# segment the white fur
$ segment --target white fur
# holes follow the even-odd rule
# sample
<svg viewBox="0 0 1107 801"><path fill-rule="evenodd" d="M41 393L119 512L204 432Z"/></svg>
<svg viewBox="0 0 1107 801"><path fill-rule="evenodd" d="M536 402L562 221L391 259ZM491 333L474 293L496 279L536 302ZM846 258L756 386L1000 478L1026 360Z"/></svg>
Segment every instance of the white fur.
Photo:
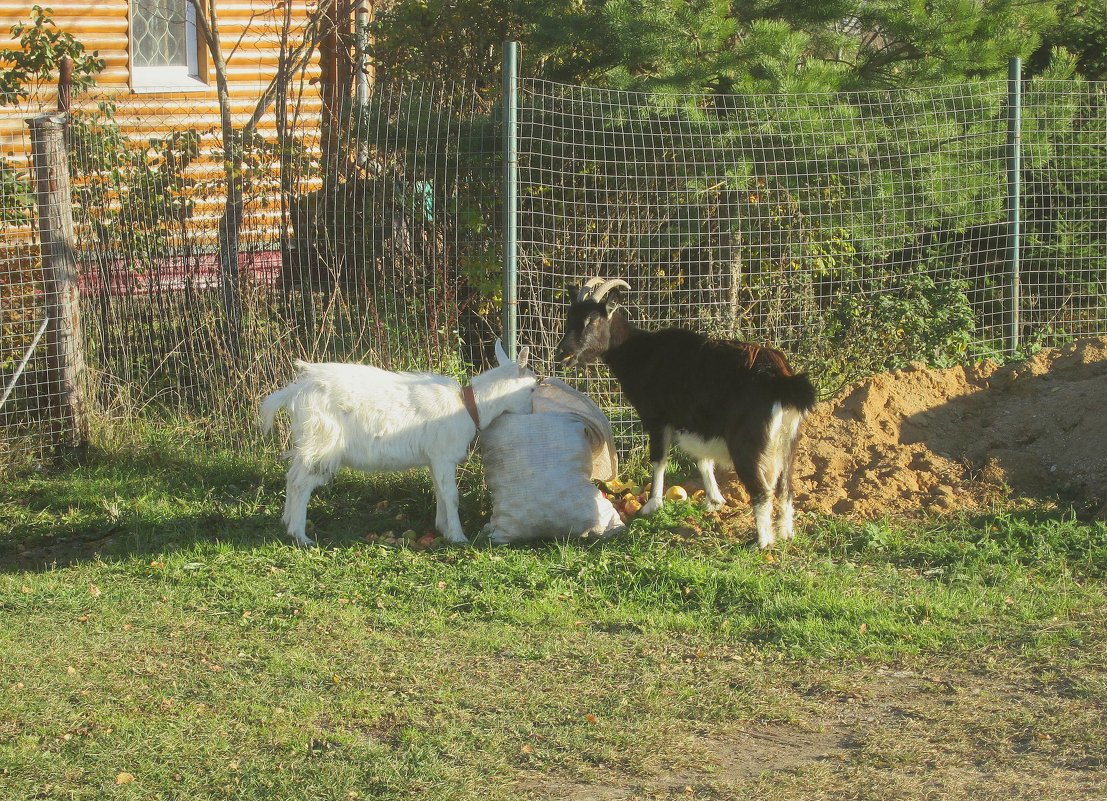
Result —
<svg viewBox="0 0 1107 801"><path fill-rule="evenodd" d="M767 487L775 487L783 465L782 446L782 439L780 435L783 428L783 412L782 405L778 402L773 405L767 429L765 446L759 458L758 467L762 480Z"/></svg>
<svg viewBox="0 0 1107 801"><path fill-rule="evenodd" d="M678 431L676 437L677 444L689 455L698 460L708 460L729 468L733 466L726 442L721 438L709 440L686 431Z"/></svg>
<svg viewBox="0 0 1107 801"><path fill-rule="evenodd" d="M721 439L708 440L689 432L677 432L676 440L679 447L695 459L705 490L704 500L706 508L711 512L725 506L725 500L718 486L714 470L716 464L729 468L734 467L725 441Z"/></svg>
<svg viewBox="0 0 1107 801"><path fill-rule="evenodd" d="M769 548L774 542L774 537L772 525L772 497L767 497L753 504L755 522L758 534L758 548Z"/></svg>
<svg viewBox="0 0 1107 801"><path fill-rule="evenodd" d="M794 508L791 493L779 497L779 514L774 531L772 497L788 457L792 442L796 439L804 414L793 409L785 409L779 402L774 404L766 428L766 446L760 458L758 466L766 486L772 488L770 498L761 504L755 504L754 513L759 546L763 548L773 545L777 536L784 540L792 539L794 532ZM705 490L704 502L709 511L726 505L713 470L717 464L729 470L734 466L724 439L707 439L686 431L675 431L676 444L696 460ZM667 457L653 464L653 482L649 499L642 508L641 514L648 516L658 511L664 503L664 479L667 462ZM665 453L675 433L667 429Z"/></svg>
<svg viewBox="0 0 1107 801"><path fill-rule="evenodd" d="M793 539L794 533L794 508L792 492L789 485L789 491L780 496L780 511L777 523L777 534L785 541ZM783 430L789 432L786 443L780 446L785 449L781 452L780 459L787 458L788 450L799 435L799 429L804 417L802 413L790 409L784 412Z"/></svg>
<svg viewBox="0 0 1107 801"><path fill-rule="evenodd" d="M777 485L804 416L801 412L791 409L785 409L777 402L773 407L768 427L765 447L758 466L766 486L773 488L771 496L776 497ZM794 510L792 494L788 492L780 495L779 500L780 508L775 530L772 523L772 508L771 500L765 513L760 513L755 509L759 546L763 548L773 545L777 534L784 540L790 540L794 534Z"/></svg>
<svg viewBox="0 0 1107 801"><path fill-rule="evenodd" d="M306 512L311 492L331 479L344 466L368 472L396 471L420 467L429 467L437 498L436 528L452 543L467 543L459 518L456 470L478 430L464 406L459 382L449 377L426 373L393 373L368 365L296 362L299 373L293 382L263 399L260 412L262 428L268 432L279 409L287 409L291 419L291 447L283 521L294 540L303 547L315 544L306 534ZM508 359L499 342L495 343L499 366L473 377L472 386L481 427L486 426L504 412L531 413L536 377L526 369L528 349L522 348L517 362Z"/></svg>

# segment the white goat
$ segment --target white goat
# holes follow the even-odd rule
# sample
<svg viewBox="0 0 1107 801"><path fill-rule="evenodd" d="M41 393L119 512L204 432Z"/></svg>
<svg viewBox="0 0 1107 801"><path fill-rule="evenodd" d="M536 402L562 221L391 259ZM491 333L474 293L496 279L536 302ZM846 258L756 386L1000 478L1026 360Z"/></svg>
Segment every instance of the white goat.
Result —
<svg viewBox="0 0 1107 801"><path fill-rule="evenodd" d="M368 365L296 362L299 373L294 382L264 398L260 410L262 429L269 431L279 409L286 408L292 421L284 521L292 538L301 546L315 545L305 532L308 502L312 491L328 482L343 465L370 473L424 467L430 468L437 499L436 528L452 543L467 543L459 518L456 472L479 428L488 425L502 413L530 413L537 379L527 368L528 348L521 349L517 362L510 360L497 340L496 351L499 366L478 374L464 390L454 378L428 373L393 373Z"/></svg>

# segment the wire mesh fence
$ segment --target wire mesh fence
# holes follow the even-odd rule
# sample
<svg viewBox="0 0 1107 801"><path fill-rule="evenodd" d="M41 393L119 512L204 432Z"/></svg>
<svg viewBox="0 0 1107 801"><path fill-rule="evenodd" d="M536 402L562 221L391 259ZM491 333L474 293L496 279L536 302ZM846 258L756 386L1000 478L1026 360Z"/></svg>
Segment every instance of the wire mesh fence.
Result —
<svg viewBox="0 0 1107 801"><path fill-rule="evenodd" d="M1107 330L1107 160L1107 83L1030 81L1024 91L1022 130L1022 202L1021 223L1024 233L1021 261L1022 301L1020 311L1024 336L1049 343L1073 337L1102 336Z"/></svg>
<svg viewBox="0 0 1107 801"><path fill-rule="evenodd" d="M642 326L684 325L714 334L778 345L818 376L824 392L863 374L921 359L937 365L1005 351L1012 297L1006 170L1009 153L1007 86L1001 81L878 93L741 97L650 95L529 81L521 89L520 327L522 340L548 359L561 331L566 286L595 275L624 278L633 285L624 301ZM1107 332L1107 216L1104 208L1105 90L1103 85L1031 81L1024 97L1021 335L1027 345ZM587 381L625 436L631 435L635 419L602 369Z"/></svg>
<svg viewBox="0 0 1107 801"><path fill-rule="evenodd" d="M643 326L680 325L781 346L818 376L824 392L860 374L919 360L940 364L1004 350L1011 284L1008 264L1006 85L1001 81L880 93L743 97L645 95L523 80L519 85L519 344L532 346L545 373L561 329L567 284L596 274L627 279L634 287L624 300ZM369 361L386 367L470 374L484 360L500 328L502 146L497 99L464 84L376 85L364 107L327 119L290 101L264 126L244 134L247 111L235 115L232 139L185 101L87 100L66 127L90 396L100 415L114 424L145 415L175 415L209 425L213 436L233 443L251 435L257 399L289 374L293 358ZM1107 332L1107 84L1029 81L1023 94L1021 337L1030 345ZM58 436L40 331L48 314L25 133L5 138L0 169L0 395L0 445L6 453L42 451ZM634 439L634 418L608 380L593 375L586 385L611 414L624 444Z"/></svg>
<svg viewBox="0 0 1107 801"><path fill-rule="evenodd" d="M57 427L52 410L44 361L35 359L50 322L46 309L46 289L41 268L40 250L34 232L35 214L29 160L14 158L16 153L30 153L29 130L22 126L0 138L0 224L4 232L0 245L0 399L0 463L17 460L40 447Z"/></svg>
<svg viewBox="0 0 1107 801"><path fill-rule="evenodd" d="M416 86L377 86L365 106L323 128L319 117L291 115L265 134L241 135L227 142L219 128L184 100L145 105L88 101L70 116L66 129L86 352L93 379L90 390L100 415L115 424L144 414L185 416L228 442L251 436L257 399L290 373L292 360L364 360L393 369L429 369L458 374L490 355L495 313L491 288L499 282L497 194L499 147L489 103L463 84L432 84ZM4 318L0 374L15 389L2 408L1 440L32 453L54 443L37 406L50 392L33 380L46 358L41 347L30 347L36 325L50 305L44 295L32 206L17 205L34 194L29 176L15 167L3 173L14 188L5 209L2 275ZM8 143L13 165L26 163L29 148L21 140ZM248 111L233 116L236 131L244 129Z"/></svg>

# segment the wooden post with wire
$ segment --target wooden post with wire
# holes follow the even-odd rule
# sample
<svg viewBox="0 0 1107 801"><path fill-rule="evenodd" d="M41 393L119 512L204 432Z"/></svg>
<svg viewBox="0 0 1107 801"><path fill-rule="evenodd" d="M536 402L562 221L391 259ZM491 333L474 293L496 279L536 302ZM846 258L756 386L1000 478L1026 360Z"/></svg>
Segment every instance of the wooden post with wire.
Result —
<svg viewBox="0 0 1107 801"><path fill-rule="evenodd" d="M53 114L27 120L31 135L33 183L38 215L37 222L44 282L47 325L45 333L46 360L45 407L48 411L56 451L83 452L89 441L89 426L86 393L86 373L80 312L80 301L68 167L64 136L66 115Z"/></svg>

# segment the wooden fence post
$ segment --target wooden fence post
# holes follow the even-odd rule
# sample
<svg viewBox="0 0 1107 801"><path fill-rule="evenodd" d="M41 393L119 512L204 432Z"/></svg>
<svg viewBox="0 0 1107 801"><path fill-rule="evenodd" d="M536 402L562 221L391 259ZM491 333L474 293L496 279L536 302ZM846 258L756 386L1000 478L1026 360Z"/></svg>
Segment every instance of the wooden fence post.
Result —
<svg viewBox="0 0 1107 801"><path fill-rule="evenodd" d="M46 313L48 321L45 340L47 365L46 400L55 445L62 449L84 450L89 440L86 389L86 374L80 313L80 304L68 168L64 137L66 115L45 115L27 120L31 133L33 181L38 213L38 229L44 278Z"/></svg>

